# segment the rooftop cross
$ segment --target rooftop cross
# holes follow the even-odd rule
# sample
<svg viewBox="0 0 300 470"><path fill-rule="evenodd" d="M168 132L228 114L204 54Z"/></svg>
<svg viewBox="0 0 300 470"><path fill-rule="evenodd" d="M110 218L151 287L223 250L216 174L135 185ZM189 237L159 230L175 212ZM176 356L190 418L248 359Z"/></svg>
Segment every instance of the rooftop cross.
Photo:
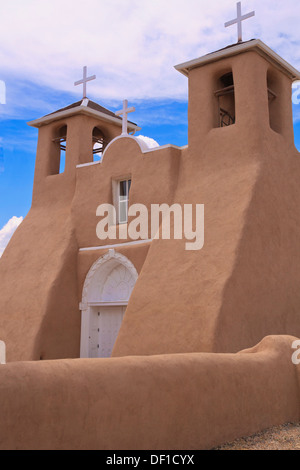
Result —
<svg viewBox="0 0 300 470"><path fill-rule="evenodd" d="M87 98L86 85L87 82L92 80L96 79L96 75L90 76L92 77L87 77L87 66L84 66L83 69L83 79L80 80L74 83L74 87L75 86L82 84L83 84L83 99L86 98Z"/></svg>
<svg viewBox="0 0 300 470"><path fill-rule="evenodd" d="M134 112L135 110L135 108L134 107L128 108L128 100L124 100L123 103L123 109L114 113L118 116L122 115L122 135L127 135L128 133L128 118L127 120L128 113Z"/></svg>
<svg viewBox="0 0 300 470"><path fill-rule="evenodd" d="M241 7L241 2L238 2L237 5L237 18L228 22L225 23L225 27L228 27L232 25L237 24L238 28L238 42L242 42L242 21L243 21L251 17L255 16L255 11L253 11L247 14L243 15L242 16Z"/></svg>

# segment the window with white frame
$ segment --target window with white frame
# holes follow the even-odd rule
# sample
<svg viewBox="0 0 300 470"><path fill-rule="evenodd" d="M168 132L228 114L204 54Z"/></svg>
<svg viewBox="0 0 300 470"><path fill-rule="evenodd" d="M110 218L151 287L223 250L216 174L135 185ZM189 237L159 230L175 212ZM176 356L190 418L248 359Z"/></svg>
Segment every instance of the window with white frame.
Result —
<svg viewBox="0 0 300 470"><path fill-rule="evenodd" d="M122 180L118 182L118 206L117 210L118 216L118 224L127 223L128 219L128 211L129 197L129 193L131 185L131 179L125 179L127 180Z"/></svg>

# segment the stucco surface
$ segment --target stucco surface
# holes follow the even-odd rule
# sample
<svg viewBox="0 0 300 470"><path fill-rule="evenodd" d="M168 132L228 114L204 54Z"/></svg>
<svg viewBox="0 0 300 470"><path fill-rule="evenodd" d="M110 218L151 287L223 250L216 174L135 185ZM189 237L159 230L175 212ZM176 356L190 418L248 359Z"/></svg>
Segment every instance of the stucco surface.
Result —
<svg viewBox="0 0 300 470"><path fill-rule="evenodd" d="M205 353L101 359L81 359L15 363L0 366L0 449L6 449L158 449L208 449L239 437L252 434L266 428L288 422L299 422L299 367L292 364L291 358L293 337L267 337L253 349L234 354L215 354Z"/></svg>
<svg viewBox="0 0 300 470"><path fill-rule="evenodd" d="M182 152L177 183L173 202L205 205L204 235L205 241L202 251L189 252L184 249L185 241L154 241L150 248L127 310L113 353L115 355L168 353L201 351L232 352L252 346L268 334L281 334L300 335L299 307L300 252L297 247L300 230L300 223L297 213L300 202L299 179L300 175L299 154L294 146L291 96L291 83L287 77L271 68L267 61L252 52L192 70L189 76L189 147ZM216 129L212 99L216 77L231 70L234 75L236 118L235 125ZM280 98L278 107L272 113L268 106L267 77L270 72L276 75L276 90Z"/></svg>
<svg viewBox="0 0 300 470"><path fill-rule="evenodd" d="M267 335L284 334L300 337L300 252L298 248L300 229L298 210L300 203L300 173L299 154L294 146L291 95L291 81L256 52L248 52L191 70L189 77L188 148L169 147L145 152L133 137L114 138L120 135L120 127L81 114L40 127L39 133L32 208L13 236L0 261L0 338L7 343L7 361L71 358L80 357L80 304L85 277L93 263L108 250L78 251L82 248L111 245L131 240L99 240L96 233L97 222L96 209L102 203L113 203L112 182L129 177L132 181L129 204L141 203L150 209L151 204L205 204L204 247L198 251L185 251L186 240L155 240L146 246L134 245L115 248L133 263L139 274L113 352L113 356L146 355L197 352L235 352L254 345ZM226 128L217 128L215 92L219 76L232 70L234 78L236 123ZM60 127L66 125L67 129L66 167L63 174L53 174L57 154L53 138ZM77 167L92 161L92 131L98 125L108 141L112 141L106 150L101 164ZM267 88L271 84L279 97L274 108L269 107Z"/></svg>
<svg viewBox="0 0 300 470"><path fill-rule="evenodd" d="M24 360L36 360L43 359L45 355L49 358L66 357L76 357L80 342L80 317L77 296L76 275L77 246L68 211L60 207L50 207L43 210L32 210L22 223L22 227L15 233L12 241L0 261L0 275L1 279L0 288L1 307L0 312L0 335L2 339L6 343L7 361Z"/></svg>

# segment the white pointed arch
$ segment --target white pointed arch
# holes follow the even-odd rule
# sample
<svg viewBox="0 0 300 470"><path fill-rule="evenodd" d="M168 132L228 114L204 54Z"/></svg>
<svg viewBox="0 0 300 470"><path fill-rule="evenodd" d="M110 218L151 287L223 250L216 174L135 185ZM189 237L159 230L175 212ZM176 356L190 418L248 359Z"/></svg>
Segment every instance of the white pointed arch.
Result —
<svg viewBox="0 0 300 470"><path fill-rule="evenodd" d="M91 267L87 275L84 283L80 308L82 313L81 324L81 336L80 357L89 357L89 346L90 324L91 311L94 306L115 306L120 305L125 306L127 305L132 291L138 277L137 271L132 262L122 254L118 253L113 249L109 249L108 253L98 259Z"/></svg>
<svg viewBox="0 0 300 470"><path fill-rule="evenodd" d="M88 273L85 280L83 290L81 306L81 310L83 310L87 307L89 303L93 303L109 301L114 301L107 299L109 284L116 283L119 276L122 286L123 297L121 294L116 292L116 296L120 298L114 298L115 301L128 301L134 285L138 277L138 274L132 262L125 256L110 249L108 253L101 257L93 264ZM125 282L127 285L127 289L125 289ZM124 295L126 290L127 295ZM114 271L116 275L113 276Z"/></svg>

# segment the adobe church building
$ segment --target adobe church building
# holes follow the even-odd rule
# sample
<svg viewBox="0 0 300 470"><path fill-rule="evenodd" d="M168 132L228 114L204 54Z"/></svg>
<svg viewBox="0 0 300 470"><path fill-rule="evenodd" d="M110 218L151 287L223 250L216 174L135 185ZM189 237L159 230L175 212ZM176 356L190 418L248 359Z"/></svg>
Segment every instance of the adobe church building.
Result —
<svg viewBox="0 0 300 470"><path fill-rule="evenodd" d="M297 215L300 204L300 172L299 155L294 146L291 88L292 81L300 78L300 74L258 39L232 46L176 67L189 80L188 146L183 148L170 145L148 150L133 135L121 134L122 119L88 99L86 99L30 123L39 130L32 208L12 239L1 260L0 330L2 339L6 344L8 361L110 356L114 342L113 356L144 355L189 352L234 352L253 346L267 335L280 334L300 335L300 221ZM96 214L97 207L104 203L117 204L122 184L128 204L144 204L151 211L151 204L205 204L205 241L202 250L185 250L185 240L148 240L117 239L100 241L95 230L100 219ZM105 147L102 160L93 162L95 142ZM61 147L66 147L65 170L59 173ZM138 130L137 126L129 122L128 132Z"/></svg>
<svg viewBox="0 0 300 470"><path fill-rule="evenodd" d="M4 396L7 409L0 406L1 421L9 429L0 433L0 448L43 448L208 448L222 442L272 425L300 419L299 368L292 363L292 343L300 334L300 158L294 144L291 92L293 81L300 79L300 74L259 39L239 43L174 67L188 79L188 145L184 147L170 145L149 149L133 134L140 129L130 120L124 133L125 110L123 119L87 98L28 124L39 129L32 208L12 238L0 261L0 339L6 343L7 365L0 365L0 398ZM144 204L150 210L152 204L204 204L204 246L198 250L185 250L186 240L154 238L135 240L124 238L100 240L97 235L97 206L106 203L117 207L117 226L128 226L127 209L134 204ZM21 413L23 417L15 431L6 423ZM65 150L65 170L60 172L60 159ZM92 402L96 418L84 406ZM31 416L42 423L36 429ZM46 388L48 404L43 408ZM99 150L103 158L94 159ZM67 403L67 411L59 408Z"/></svg>

